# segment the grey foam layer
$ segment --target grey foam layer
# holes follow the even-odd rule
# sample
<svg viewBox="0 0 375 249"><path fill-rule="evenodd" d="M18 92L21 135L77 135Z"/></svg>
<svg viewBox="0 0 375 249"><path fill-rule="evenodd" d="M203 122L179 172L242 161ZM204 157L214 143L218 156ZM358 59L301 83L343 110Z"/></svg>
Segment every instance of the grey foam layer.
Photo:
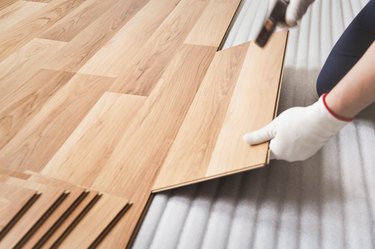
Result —
<svg viewBox="0 0 375 249"><path fill-rule="evenodd" d="M339 134L330 140L322 150L305 162L289 163L273 160L268 167L215 180L157 194L153 200L132 248L140 249L147 248L163 249L228 248L234 249L249 248L262 249L273 248L351 248L375 248L375 107L370 107L359 118L341 130ZM316 0L297 28L291 30L286 57L279 111L295 106L305 106L317 100L315 85L316 78L330 50L345 28L368 0ZM264 0L244 0L240 13L224 46L226 48L254 39L266 14L268 1Z"/></svg>

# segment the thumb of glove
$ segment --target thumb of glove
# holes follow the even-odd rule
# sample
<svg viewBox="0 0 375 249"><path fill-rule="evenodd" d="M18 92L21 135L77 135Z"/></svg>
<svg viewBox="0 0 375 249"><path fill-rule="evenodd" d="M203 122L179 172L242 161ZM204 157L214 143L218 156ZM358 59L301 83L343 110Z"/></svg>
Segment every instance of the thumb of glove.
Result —
<svg viewBox="0 0 375 249"><path fill-rule="evenodd" d="M248 133L243 136L243 140L247 143L251 145L259 144L270 140L275 137L276 133L276 129L274 121L273 121L266 126L256 131L249 133Z"/></svg>

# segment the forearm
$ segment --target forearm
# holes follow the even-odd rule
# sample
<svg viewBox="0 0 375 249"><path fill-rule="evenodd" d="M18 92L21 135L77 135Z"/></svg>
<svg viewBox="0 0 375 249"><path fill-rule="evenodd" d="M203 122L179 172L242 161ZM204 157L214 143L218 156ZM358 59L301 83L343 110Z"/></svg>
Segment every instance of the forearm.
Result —
<svg viewBox="0 0 375 249"><path fill-rule="evenodd" d="M372 44L357 63L337 85L333 88L327 96L326 99L327 104L332 111L343 117L353 117L365 108L374 102L375 102L375 41Z"/></svg>

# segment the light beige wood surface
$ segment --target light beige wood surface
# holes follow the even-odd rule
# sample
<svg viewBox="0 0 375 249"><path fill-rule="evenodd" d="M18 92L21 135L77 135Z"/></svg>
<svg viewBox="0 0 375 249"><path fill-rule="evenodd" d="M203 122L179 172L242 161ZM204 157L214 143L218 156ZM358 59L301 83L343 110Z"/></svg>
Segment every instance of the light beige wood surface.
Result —
<svg viewBox="0 0 375 249"><path fill-rule="evenodd" d="M113 91L132 94L148 96L173 56L180 50L180 47L186 37L207 5L207 1L187 0L182 0L160 26L153 34L147 42L127 65L111 89Z"/></svg>
<svg viewBox="0 0 375 249"><path fill-rule="evenodd" d="M78 34L99 17L109 9L118 0L108 0L104 1L98 0L86 0L79 6L73 10L57 22L51 27L40 35L40 37L46 39L63 41L68 42L70 41Z"/></svg>
<svg viewBox="0 0 375 249"><path fill-rule="evenodd" d="M73 9L80 5L84 0L56 0L47 4L47 6L39 11L26 18L12 27L12 29L8 32L6 32L0 36L0 60L2 60L8 56L16 50L24 45L34 38L38 36L40 32L47 28L48 28L63 17Z"/></svg>
<svg viewBox="0 0 375 249"><path fill-rule="evenodd" d="M185 43L199 45L215 46L218 47L223 39L227 29L231 21L238 6L239 2L238 0L211 0L207 6L199 19L195 24L185 41Z"/></svg>
<svg viewBox="0 0 375 249"><path fill-rule="evenodd" d="M241 140L245 133L259 128L265 125L273 119L278 98L280 78L283 62L287 33L283 32L274 35L269 43L264 49L257 47L253 42L218 52L199 90L180 130L169 152L154 186L154 191L183 185L237 172L256 167L264 166L267 162L268 148L267 143L256 146L249 146Z"/></svg>
<svg viewBox="0 0 375 249"><path fill-rule="evenodd" d="M3 200L7 201L0 204L0 232L4 227L16 214L26 203L36 192L36 191L25 188L4 183L0 183L0 196Z"/></svg>
<svg viewBox="0 0 375 249"><path fill-rule="evenodd" d="M151 0L122 28L117 32L115 36L98 51L80 70L79 73L89 74L112 77L117 77L123 72L125 67L129 64L129 60L133 58L140 50L142 47L164 20L180 1L181 0Z"/></svg>
<svg viewBox="0 0 375 249"><path fill-rule="evenodd" d="M43 108L26 124L2 150L0 154L0 164L15 170L23 170L28 169L38 171L44 167L58 149L69 136L94 104L111 84L114 80L111 78L77 74L72 79L44 104Z"/></svg>
<svg viewBox="0 0 375 249"><path fill-rule="evenodd" d="M126 1L118 0L108 10L72 39L64 48L59 51L49 60L45 63L44 67L49 69L76 72L122 27L128 21L141 9L148 0L130 0Z"/></svg>
<svg viewBox="0 0 375 249"><path fill-rule="evenodd" d="M31 15L42 8L47 4L41 3L22 1L18 1L4 9L0 11L0 32L3 32L9 29L16 24L27 17Z"/></svg>
<svg viewBox="0 0 375 249"><path fill-rule="evenodd" d="M104 94L89 113L50 161L43 170L44 174L54 177L67 180L83 186L90 186L102 170L102 168L111 155L121 137L121 135L125 133L132 118L140 108L144 102L145 98L140 96L136 96L113 93L107 93Z"/></svg>

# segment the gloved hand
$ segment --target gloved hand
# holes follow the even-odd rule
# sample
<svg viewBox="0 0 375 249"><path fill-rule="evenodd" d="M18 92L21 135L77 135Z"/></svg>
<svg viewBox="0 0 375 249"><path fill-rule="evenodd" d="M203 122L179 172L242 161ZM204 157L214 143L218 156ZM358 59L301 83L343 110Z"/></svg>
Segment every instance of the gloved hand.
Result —
<svg viewBox="0 0 375 249"><path fill-rule="evenodd" d="M309 6L315 0L289 0L289 4L286 11L285 24L286 26L291 27L295 26L299 23L298 22L306 12ZM270 0L269 9L269 14L272 9L277 1L278 0Z"/></svg>
<svg viewBox="0 0 375 249"><path fill-rule="evenodd" d="M351 120L338 120L339 117L333 113L325 103L325 94L317 102L312 105L305 107L296 107L286 110L265 127L255 132L245 134L243 140L252 145L259 144L271 140L270 145L271 159L277 159L291 161L305 160L313 155L326 143L328 139L334 135Z"/></svg>

